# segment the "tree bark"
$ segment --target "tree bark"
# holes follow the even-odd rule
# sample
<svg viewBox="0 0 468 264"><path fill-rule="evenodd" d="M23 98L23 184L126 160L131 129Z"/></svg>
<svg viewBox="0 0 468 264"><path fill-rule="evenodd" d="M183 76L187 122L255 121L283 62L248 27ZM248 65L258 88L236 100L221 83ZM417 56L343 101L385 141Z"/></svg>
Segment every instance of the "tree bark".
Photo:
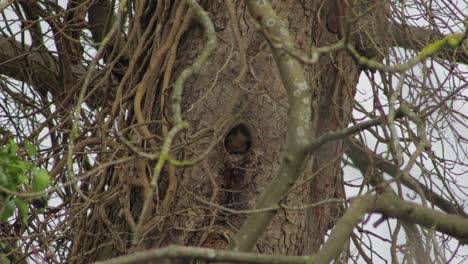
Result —
<svg viewBox="0 0 468 264"><path fill-rule="evenodd" d="M226 6L222 3L210 2L205 7L214 23L219 44L214 53L198 75L189 79L184 88L182 113L192 127L177 141L189 143L188 148L171 154L181 160L194 160L211 150L204 160L191 167L163 170L154 199L154 204L141 232L145 236L136 247L132 247L131 240L142 209L142 201L148 194L148 184L154 162L139 159L119 169L110 168L90 186L101 186L104 180L110 183L110 193L116 197L111 201L90 206L91 213L84 213L75 220L81 230L75 234L71 260L83 262L108 258L144 248L160 247L171 244L224 248L246 219L246 215L227 213L209 204L217 204L235 210L253 209L260 193L264 191L278 170L285 147L288 101L267 41L257 27L256 19L245 13L243 2L236 3L237 23L242 39L236 38L236 26L230 25ZM343 49L330 55L321 55L317 64L307 67L306 76L315 97L313 109L314 130L316 135L346 127L350 121L355 89L361 68ZM257 252L297 255L308 254L318 250L328 230L339 215L341 204L300 211L279 210L255 247ZM278 17L288 18L290 32L299 45L333 45L343 38L346 21L366 11L358 5L351 8L338 1L310 1L303 4L296 2L272 2ZM286 200L289 207L343 196L341 172L342 140L327 144L306 161L304 176L315 175L311 182L295 187ZM149 83L157 84L140 95L137 87L136 101L132 104L136 114L141 110L142 119L126 118L130 124L140 124L149 120L161 120L168 114L166 109L158 110L161 102L170 103L163 91L164 72L168 70L160 63L156 65L157 53L164 49L163 45L146 64L153 74ZM205 44L202 27L193 22L181 39L174 35L168 48L179 41L172 80L176 79L181 70L191 64ZM226 149L225 138L235 126L246 129L250 146L240 153L232 154ZM164 13L156 7L155 12L174 22L165 26L160 33L170 39L174 27L182 28L182 20L177 20L177 12L187 12L185 8L175 4ZM140 138L160 133L161 125L150 125L138 132L125 135L133 142L142 142ZM372 48L365 46L362 35L354 33L349 37L369 57L377 53ZM135 86L147 85L145 81L139 82L135 73L132 81ZM372 21L365 25L355 25L373 32ZM144 145L158 148L158 140L151 140ZM241 72L247 60L251 75ZM156 27L149 21L144 21L147 27ZM176 194L167 192L176 185Z"/></svg>
<svg viewBox="0 0 468 264"><path fill-rule="evenodd" d="M225 249L240 237L238 230L261 234L260 238L253 236L254 251L267 254L312 255L324 245L326 235L343 213L343 204L331 203L304 210L289 210L280 206L295 207L344 197L341 163L345 151L361 168L369 165L356 154L363 150L354 145L346 145L343 139L328 142L306 155L297 143L299 133L292 133L289 125L293 116L294 108L281 65L275 62L282 59L284 49L268 32L265 14L248 11L244 1L205 1L203 6L213 23L218 45L201 70L187 80L183 87L181 107L182 118L175 118L173 106L179 99L171 96L176 82L183 71L195 62L207 43L206 28L199 23L200 15L182 1L135 1L135 16L131 22L128 36L121 37L106 49L103 59L109 69L105 74L93 74L92 89L85 103L101 117L96 136L76 143L74 151L83 151L91 146L100 145L95 167L122 158L123 162L103 167L95 174L80 181L80 190L84 195L65 196L74 209L66 220L72 224L67 234L72 240L69 259L70 263L88 263L146 249L177 245ZM353 46L361 56L378 61L386 57L389 44L410 48L421 48L407 40L407 33L401 26L389 24L385 0L359 0L352 3L336 0L314 0L310 1L271 1L274 11L295 42L295 48L331 46L341 41ZM306 121L312 123L303 147L320 135L348 127L351 120L356 87L363 67L343 48L319 54L316 64L304 65L307 91L304 100L311 104ZM36 87L45 98L49 95L66 107L79 91L87 69L75 63L79 44L57 34L58 42L71 49L57 57L35 53L35 48L0 37L2 73ZM104 41L113 21L112 1L100 0L88 8L88 16L92 38L97 43ZM162 157L162 145L179 119L189 122L190 127L175 137L167 163L162 170L153 194L151 183L155 178L157 163ZM275 196L277 192L268 193L272 182L282 184L280 195L271 199L273 210L265 210L262 198ZM446 212L464 212L438 196L429 196ZM438 56L445 59L455 54L456 61L466 63L466 54L453 48ZM285 181L277 180L285 163L296 175ZM62 169L67 162L64 155L56 164L51 176L68 173ZM399 174L398 169L378 160L375 166L390 174ZM411 29L420 42L431 36L431 32ZM399 218L404 212L387 209L382 206L378 210ZM86 1L78 1L70 9L82 12ZM300 160L291 160L289 154L291 149L302 155ZM348 238L344 237L332 251L339 252ZM244 212L255 208L260 210L254 216ZM144 211L144 201L148 196L152 201ZM410 215L407 220L414 223L418 215ZM360 216L371 208L358 208ZM23 72L24 64L30 65L30 72ZM433 214L431 222L423 223L428 226L437 220ZM353 224L361 219L353 217ZM77 38L76 31L69 34ZM345 231L351 232L353 225Z"/></svg>

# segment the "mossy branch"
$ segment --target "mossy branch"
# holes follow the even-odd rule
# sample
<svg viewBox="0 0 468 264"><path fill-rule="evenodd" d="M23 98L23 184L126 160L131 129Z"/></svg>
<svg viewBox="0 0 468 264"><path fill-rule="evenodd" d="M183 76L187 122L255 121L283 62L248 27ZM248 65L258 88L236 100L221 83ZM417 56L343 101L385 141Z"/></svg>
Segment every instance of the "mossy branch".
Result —
<svg viewBox="0 0 468 264"><path fill-rule="evenodd" d="M301 62L286 52L284 49L276 47L270 42L271 49L283 84L287 92L289 105L287 126L288 132L286 147L286 151L278 172L271 183L261 195L256 205L256 209L270 208L278 206L283 198L294 184L302 172L302 165L307 155L302 149L313 139L312 120L312 91L306 80L304 72L304 68ZM246 2L250 13L260 23L264 34L287 46L293 46L293 42L287 29L280 19L275 13L269 1L255 1L251 0ZM270 224L272 219L276 215L276 210L250 215L235 236L231 241L230 246L234 251L250 251L254 246L259 238Z"/></svg>
<svg viewBox="0 0 468 264"><path fill-rule="evenodd" d="M419 63L425 59L446 48L450 48L452 49L462 45L466 37L467 33L466 30L464 33L448 35L441 39L430 44L421 50L418 55L410 59L405 63L392 66L388 66L381 63L375 60L370 59L360 55L356 49L349 43L346 46L347 49L352 56L362 65L368 68L375 69L391 73L401 73L411 68Z"/></svg>

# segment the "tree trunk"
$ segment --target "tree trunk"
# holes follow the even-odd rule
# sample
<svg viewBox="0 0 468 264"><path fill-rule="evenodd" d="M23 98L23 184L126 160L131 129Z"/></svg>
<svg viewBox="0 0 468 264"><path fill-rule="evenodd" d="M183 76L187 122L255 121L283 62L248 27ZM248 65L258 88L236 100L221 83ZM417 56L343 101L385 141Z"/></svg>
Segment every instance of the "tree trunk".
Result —
<svg viewBox="0 0 468 264"><path fill-rule="evenodd" d="M316 18L312 21L313 37L313 44L319 47L333 45L346 37L348 42L354 43L362 55L374 59L382 59L386 51L383 46L381 31L384 27L385 10L384 1L356 1L352 4L346 4L340 1L313 1L310 7L311 13ZM319 136L326 132L339 130L347 127L352 118L352 112L357 83L362 70L360 65L344 50L330 53L326 53L319 57L319 61L311 67L310 76L310 82L319 95L320 99L314 110L315 118L316 135ZM344 150L343 140L337 140L326 144L316 151L313 157L313 163L310 196L309 202L314 203L333 198L344 198L344 192L341 165ZM307 253L316 252L323 243L326 232L334 225L337 218L341 216L342 205L334 204L328 206L317 207L307 212ZM352 19L361 16L356 22L351 23Z"/></svg>
<svg viewBox="0 0 468 264"><path fill-rule="evenodd" d="M237 25L231 25L225 2L209 1L204 6L215 26L219 45L201 72L186 82L182 98L183 118L190 123L190 129L178 137L171 155L179 160L196 160L210 150L208 155L194 166L178 167L166 166L160 175L156 194L151 194L148 187L156 161L140 158L127 163L105 169L89 181L90 190L84 190L96 202L78 210L74 222L78 229L74 236L70 262L81 263L106 259L136 250L174 244L226 248L230 238L240 227L246 218L246 214L231 214L213 205L218 204L228 209L242 210L254 208L258 195L268 186L279 167L285 143L288 102L267 41L255 22L261 15L254 18L248 14L242 1L234 3ZM191 23L184 34L173 34L172 30L184 31L184 19L192 15L180 1L172 4L164 10L160 5L135 6L152 15L142 18L132 25L136 40L129 36L130 48L134 54L122 81L126 83L120 90L116 88L117 100L121 100L120 110L114 114L119 138L153 153L162 146L161 137L165 137L172 123L169 97L171 85L182 70L193 62L205 45L203 30L198 23ZM346 127L350 121L354 95L361 68L345 51L320 55L318 63L307 68L307 75L314 94L314 130L316 135ZM288 28L300 47L333 45L343 38L345 30L351 30L350 40L359 44L373 35L357 34L356 28L372 29L373 21L367 21L368 25L355 24L349 28L343 28L347 21L364 11L359 5L346 6L340 1L318 1L277 1L273 4L278 15L288 22ZM296 255L309 254L318 250L342 205L334 205L305 210L280 210L255 248L257 252ZM321 147L307 162L302 179L313 176L313 180L294 187L286 200L289 207L344 196L341 175L341 158L343 154L343 142L339 140ZM140 216L146 195L154 195L150 216ZM141 233L144 237L132 246L132 237L140 217L144 217ZM373 49L359 45L369 58ZM100 158L101 163L114 158L103 154ZM103 136L103 148L113 145ZM173 53L177 51L177 61L170 60ZM82 198L75 198L74 204L83 202ZM243 38L238 37L237 26ZM146 43L145 49L140 43ZM371 34L376 31L366 30Z"/></svg>

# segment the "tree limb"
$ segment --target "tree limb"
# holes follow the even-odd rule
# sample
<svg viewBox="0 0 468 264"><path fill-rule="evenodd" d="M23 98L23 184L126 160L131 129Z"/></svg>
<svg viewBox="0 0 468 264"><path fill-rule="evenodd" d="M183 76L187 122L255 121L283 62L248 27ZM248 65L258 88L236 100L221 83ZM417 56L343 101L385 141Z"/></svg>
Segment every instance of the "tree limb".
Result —
<svg viewBox="0 0 468 264"><path fill-rule="evenodd" d="M42 94L50 93L55 100L81 86L81 81L87 70L85 66L81 65L71 65L72 83L77 84L73 87L68 87L63 84L63 76L60 76L61 70L58 57L53 55L50 51L45 50L43 46L30 46L10 38L0 36L0 70L1 74L13 79L29 84ZM100 43L106 34L110 29L107 22L111 21L113 14L112 3L108 0L99 0L90 6L88 12L89 26L93 39L96 43ZM101 98L103 95L98 92L86 101L93 102L97 98ZM118 43L118 51L125 46L121 39ZM38 10L28 10L32 13Z"/></svg>
<svg viewBox="0 0 468 264"><path fill-rule="evenodd" d="M98 0L91 4L88 10L89 29L92 35L92 37L95 43L100 43L106 35L110 29L112 24L112 20L114 15L113 10L114 7L111 1L107 0Z"/></svg>
<svg viewBox="0 0 468 264"><path fill-rule="evenodd" d="M372 211L381 213L388 217L396 218L410 222L426 228L433 228L437 231L445 234L457 239L464 244L468 243L468 221L461 216L439 212L433 209L428 208L412 202L405 201L391 194L385 194L383 195L378 195L373 209Z"/></svg>
<svg viewBox="0 0 468 264"><path fill-rule="evenodd" d="M204 248L177 246L170 246L165 248L153 250L149 250L136 253L99 262L95 264L119 264L142 263L149 261L152 261L164 259L173 259L194 258L199 260L212 261L220 261L232 263L253 263L276 264L305 263L307 258L302 256L289 256L265 254L247 253L238 252L223 250L217 250Z"/></svg>
<svg viewBox="0 0 468 264"><path fill-rule="evenodd" d="M331 131L323 134L310 144L305 146L304 151L311 153L316 150L322 146L326 143L334 140L341 139L352 134L356 133L376 125L380 125L382 122L382 118L375 118L355 125L338 131Z"/></svg>
<svg viewBox="0 0 468 264"><path fill-rule="evenodd" d="M43 49L35 49L23 43L17 41L11 38L7 38L0 36L0 70L2 74L13 79L26 83L35 87L38 91L46 93L50 92L55 99L70 91L63 90L62 78L59 74L61 71L57 57L47 53L41 53ZM86 67L79 65L72 65L72 75L76 84L75 88L79 86L80 80L86 72Z"/></svg>
<svg viewBox="0 0 468 264"><path fill-rule="evenodd" d="M308 263L312 264L325 263L329 263L338 256L342 251L344 246L348 240L354 227L362 221L366 213L371 213L376 212L381 213L385 216L401 219L428 228L433 228L437 231L454 237L458 239L463 243L468 242L468 221L460 216L454 215L450 215L433 210L414 203L405 201L390 193L378 195L366 195L353 199L350 207L343 216L338 221L329 238L321 250L309 257L305 256L285 256L250 253L246 253L231 251L179 246L171 246L161 249L149 250L107 260L100 262L96 262L96 264L123 264L138 263L163 259L175 259L192 258L209 261L227 261L233 263Z"/></svg>
<svg viewBox="0 0 468 264"><path fill-rule="evenodd" d="M383 214L386 217L396 218L428 228L433 228L437 231L451 236L459 240L463 243L468 243L468 221L462 217L443 213L424 207L415 203L405 201L390 193L378 195L369 195L363 196L353 199L350 207L343 216L337 222L329 238L321 250L315 254L311 256L307 263L311 264L324 263L329 263L338 256L343 250L344 246L348 240L354 227L361 221L366 213L378 212Z"/></svg>
<svg viewBox="0 0 468 264"><path fill-rule="evenodd" d="M427 46L427 44L444 37L437 33L429 30L417 27L409 26L404 26L400 24L392 23L389 28L389 32L391 35L391 40L393 45L396 46L415 50L419 50ZM433 54L433 56L444 60L457 62L459 63L468 64L468 44L466 41L460 46L455 48L451 47L446 47L443 51Z"/></svg>
<svg viewBox="0 0 468 264"><path fill-rule="evenodd" d="M108 33L111 29L113 23L115 19L118 19L113 11L114 7L113 1L107 0L99 0L90 5L88 11L88 29L90 30L93 40L96 44L100 45L104 38ZM109 45L108 51L114 50L115 54L121 54L124 60L128 61L131 57L128 51L127 44L122 35L118 34L114 41ZM103 58L107 60L107 57Z"/></svg>
<svg viewBox="0 0 468 264"><path fill-rule="evenodd" d="M346 142L347 147L346 153L353 161L356 166L360 167L362 171L366 171L369 164L369 157L374 160L374 164L377 168L393 177L396 177L402 173L395 165L369 150L359 144L355 140L348 139ZM464 217L468 217L468 216L464 211L463 207L447 200L438 194L429 189L424 185L413 179L413 181L408 181L405 177L401 177L401 181L405 186L414 191L418 189L422 190L426 198L432 203L444 211L451 214L457 214Z"/></svg>
<svg viewBox="0 0 468 264"><path fill-rule="evenodd" d="M280 202L294 184L302 172L302 165L307 156L303 149L303 147L309 144L314 135L312 128L312 99L312 91L306 80L303 65L297 60L282 50L270 44L277 67L283 84L287 93L289 105L287 127L288 131L285 155L281 163L278 173L273 179L269 186L263 191L256 205L256 209L273 207L279 205ZM252 249L264 231L270 224L272 219L275 215L277 211L267 211L261 213L250 215L244 223L231 241L230 247L236 251L248 251ZM293 45L291 37L268 1L251 1L246 1L250 14L257 19L261 26L264 34L268 34L274 39L287 45Z"/></svg>

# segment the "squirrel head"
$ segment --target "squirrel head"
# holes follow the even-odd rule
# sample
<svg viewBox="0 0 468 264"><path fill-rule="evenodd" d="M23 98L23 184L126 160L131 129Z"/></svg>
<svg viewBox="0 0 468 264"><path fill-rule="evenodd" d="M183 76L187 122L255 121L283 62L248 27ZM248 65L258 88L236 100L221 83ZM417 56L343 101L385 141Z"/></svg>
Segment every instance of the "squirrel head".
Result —
<svg viewBox="0 0 468 264"><path fill-rule="evenodd" d="M241 124L239 124L232 128L227 135L224 141L224 145L228 153L233 154L241 154L245 153L250 149L251 145L251 137L250 133L248 129L245 125Z"/></svg>

